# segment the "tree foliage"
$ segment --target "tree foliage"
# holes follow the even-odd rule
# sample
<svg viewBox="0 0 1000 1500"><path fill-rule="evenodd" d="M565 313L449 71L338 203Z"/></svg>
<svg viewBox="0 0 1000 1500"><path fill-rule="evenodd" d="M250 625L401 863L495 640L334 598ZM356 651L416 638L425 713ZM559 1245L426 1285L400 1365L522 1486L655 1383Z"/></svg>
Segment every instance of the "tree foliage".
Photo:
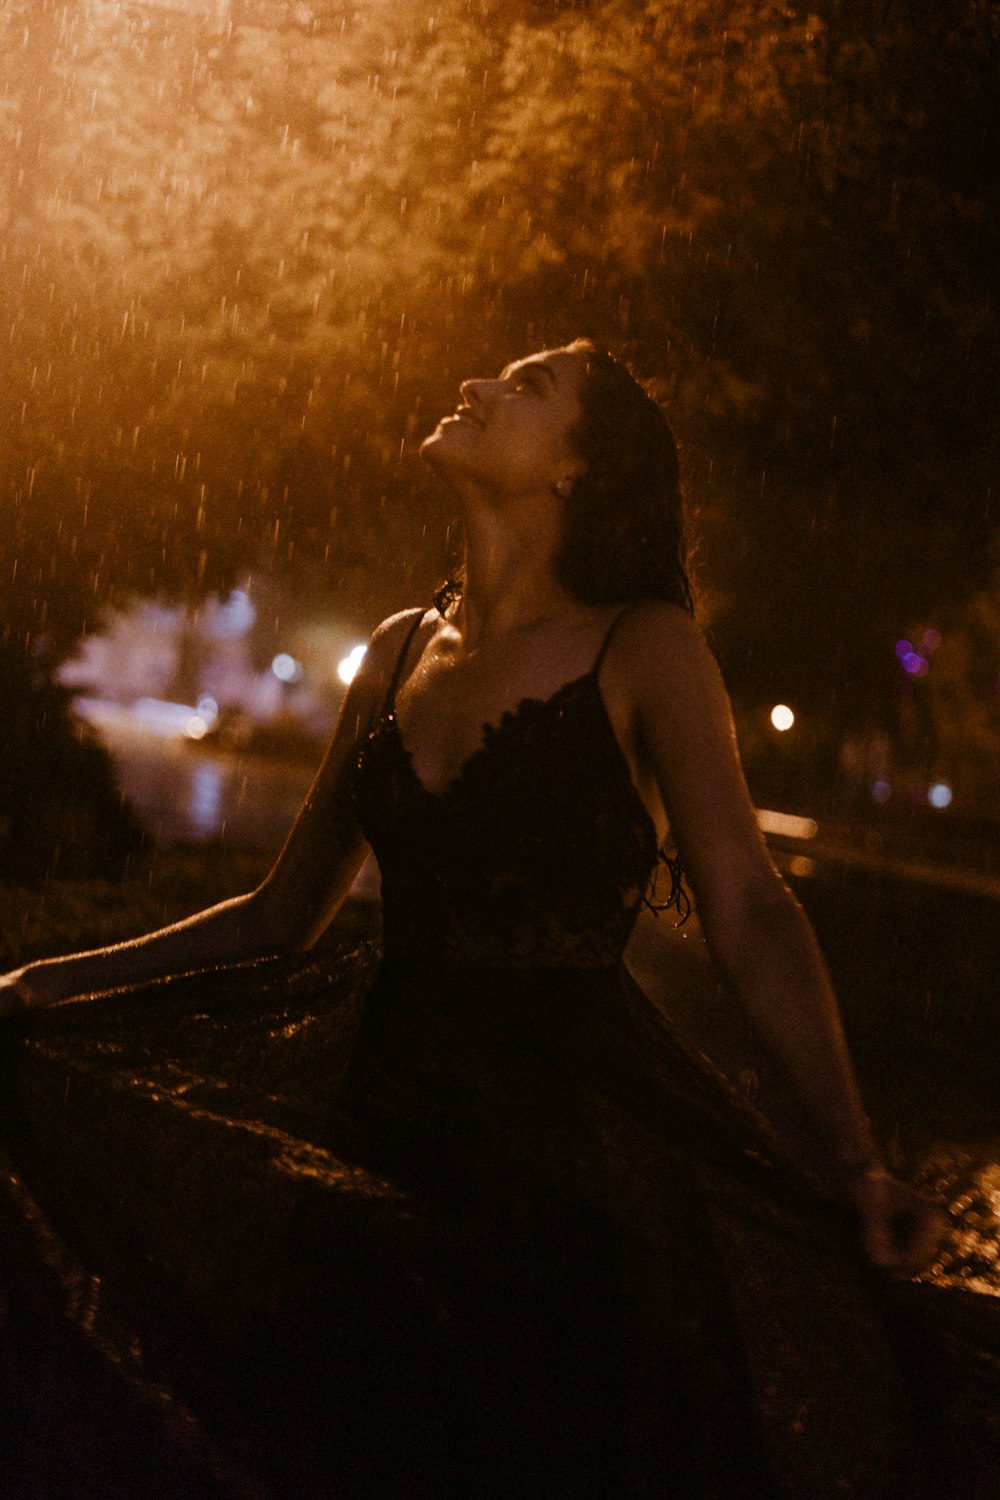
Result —
<svg viewBox="0 0 1000 1500"><path fill-rule="evenodd" d="M49 877L88 878L97 875L118 875L139 864L147 844L140 825L118 791L110 761L99 743L69 711L69 694L43 678L25 658L9 651L0 651L0 700L5 706L4 754L0 759L0 868L5 878L28 884Z"/></svg>
<svg viewBox="0 0 1000 1500"><path fill-rule="evenodd" d="M768 0L594 0L584 3L442 0L431 12L393 0L368 0L364 8L256 0L166 10L155 3L10 1L2 23L7 76L0 117L5 157L2 336L10 367L0 400L6 443L0 476L6 520L0 550L8 640L44 636L53 652L122 592L218 586L249 566L286 566L304 552L321 560L344 606L366 620L426 592L441 563L448 513L417 473L413 447L462 378L537 344L586 332L631 354L669 405L681 437L705 543L705 595L737 690L752 695L786 679L817 704L874 690L866 662L899 623L959 589L990 538L989 491L997 461L991 347L997 238L991 187L997 8L986 0L945 0L917 25L899 0L864 7L828 0L811 15Z"/></svg>

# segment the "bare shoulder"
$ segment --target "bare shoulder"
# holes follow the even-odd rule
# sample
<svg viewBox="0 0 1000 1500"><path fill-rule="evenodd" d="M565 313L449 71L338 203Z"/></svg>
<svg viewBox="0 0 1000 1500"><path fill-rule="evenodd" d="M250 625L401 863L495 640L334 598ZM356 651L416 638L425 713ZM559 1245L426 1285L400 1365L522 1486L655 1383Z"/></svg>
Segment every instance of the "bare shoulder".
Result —
<svg viewBox="0 0 1000 1500"><path fill-rule="evenodd" d="M345 772L353 773L358 745L369 732L390 688L395 668L410 633L423 617L433 618L430 612L415 608L386 617L372 632L358 670L349 684L335 729L309 800L312 806L327 796L340 797L340 783Z"/></svg>
<svg viewBox="0 0 1000 1500"><path fill-rule="evenodd" d="M431 611L421 606L417 606L394 613L382 620L373 630L369 643L369 650L382 654L390 654L395 647L397 653L418 621L430 617Z"/></svg>
<svg viewBox="0 0 1000 1500"><path fill-rule="evenodd" d="M375 628L370 637L358 676L376 685L389 680L411 633L419 622L432 620L432 612L419 606L395 613L382 620Z"/></svg>
<svg viewBox="0 0 1000 1500"><path fill-rule="evenodd" d="M621 621L614 643L615 664L636 702L641 705L652 695L659 698L666 694L672 697L724 693L718 666L699 626L685 610L665 600L646 600L629 607Z"/></svg>

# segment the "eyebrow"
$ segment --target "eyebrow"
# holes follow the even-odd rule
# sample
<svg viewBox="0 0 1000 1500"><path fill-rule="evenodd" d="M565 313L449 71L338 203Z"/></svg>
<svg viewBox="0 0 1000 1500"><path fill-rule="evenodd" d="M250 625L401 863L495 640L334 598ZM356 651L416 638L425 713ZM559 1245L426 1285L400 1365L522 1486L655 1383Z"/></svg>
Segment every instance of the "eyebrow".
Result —
<svg viewBox="0 0 1000 1500"><path fill-rule="evenodd" d="M509 365L505 367L501 374L501 378L505 378L515 371L540 371L547 375L553 386L557 384L557 378L551 366L542 360L533 360L529 360Z"/></svg>

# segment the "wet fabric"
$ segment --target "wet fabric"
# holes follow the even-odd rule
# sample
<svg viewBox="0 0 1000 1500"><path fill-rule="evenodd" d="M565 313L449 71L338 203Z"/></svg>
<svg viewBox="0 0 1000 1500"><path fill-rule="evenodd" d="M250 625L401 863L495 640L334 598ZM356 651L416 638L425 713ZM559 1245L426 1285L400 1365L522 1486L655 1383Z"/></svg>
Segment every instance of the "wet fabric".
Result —
<svg viewBox="0 0 1000 1500"><path fill-rule="evenodd" d="M1 1069L6 1137L1 1491L6 1495L320 1496L353 1500L623 1500L990 1495L989 1365L970 1373L958 1319L928 1316L924 1289L886 1288L860 1264L851 1227L791 1166L761 1120L677 1038L627 974L621 955L656 866L655 837L603 708L598 663L588 675L505 716L440 796L421 786L401 738L392 692L360 755L357 811L382 867L384 951L368 946L231 969L24 1017L7 1035ZM958 1368L976 1410L964 1429L950 1420L939 1393Z"/></svg>

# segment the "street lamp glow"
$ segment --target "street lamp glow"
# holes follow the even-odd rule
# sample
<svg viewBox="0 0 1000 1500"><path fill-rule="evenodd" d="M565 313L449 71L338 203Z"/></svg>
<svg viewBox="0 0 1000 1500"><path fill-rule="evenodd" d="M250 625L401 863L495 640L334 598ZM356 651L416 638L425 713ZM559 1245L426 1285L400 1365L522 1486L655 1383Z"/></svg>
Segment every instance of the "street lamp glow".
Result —
<svg viewBox="0 0 1000 1500"><path fill-rule="evenodd" d="M342 659L338 665L337 672L339 678L345 685L349 685L357 674L366 651L366 645L361 644L354 646L346 657Z"/></svg>
<svg viewBox="0 0 1000 1500"><path fill-rule="evenodd" d="M785 732L791 728L795 721L795 716L791 708L783 704L778 704L771 710L770 719L773 727L780 732Z"/></svg>

